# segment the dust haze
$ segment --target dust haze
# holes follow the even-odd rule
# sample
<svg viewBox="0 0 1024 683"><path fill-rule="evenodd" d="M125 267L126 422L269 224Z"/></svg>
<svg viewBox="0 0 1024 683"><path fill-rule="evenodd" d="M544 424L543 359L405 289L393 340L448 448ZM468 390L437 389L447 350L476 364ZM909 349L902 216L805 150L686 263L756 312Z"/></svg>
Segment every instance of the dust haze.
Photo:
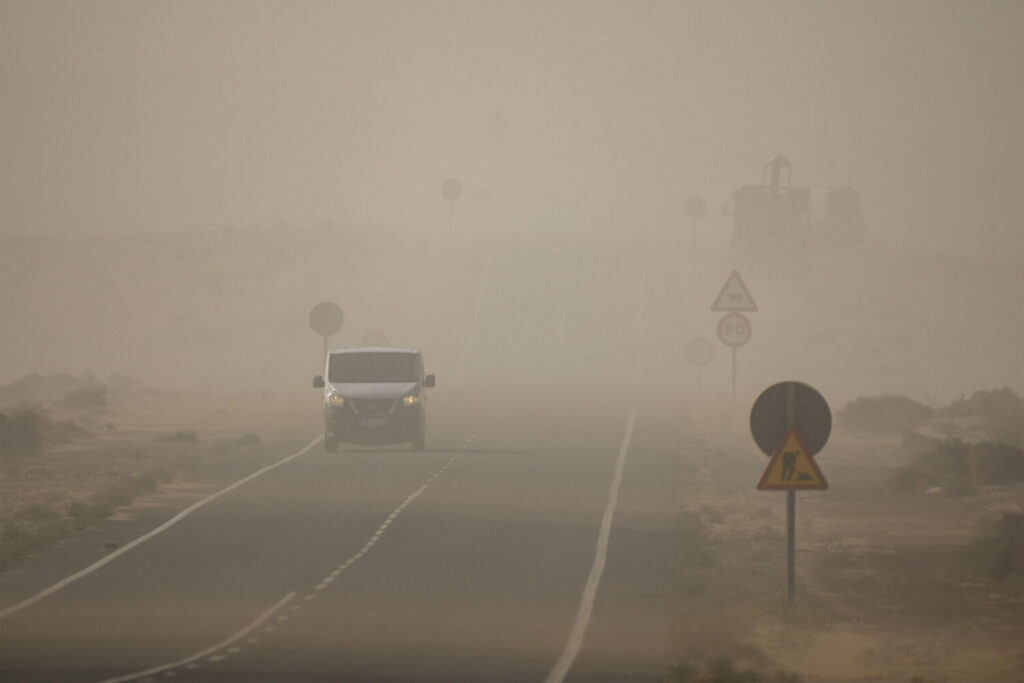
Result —
<svg viewBox="0 0 1024 683"><path fill-rule="evenodd" d="M388 534L424 565L393 561L379 548L359 561L387 578L299 634L321 639L326 660L343 664L336 621L355 615L347 633L355 662L367 643L421 639L422 659L536 640L543 666L562 638L557 620L535 618L564 603L573 611L617 454L626 471L612 550L610 595L636 621L631 641L618 617L591 644L598 655L649 665L659 623L651 614L673 609L672 661L700 661L718 653L801 670L816 680L1001 681L1021 667L1019 524L1016 585L977 570L981 523L1003 513L1021 522L1024 483L1024 2L0 2L0 407L49 402L32 458L5 454L0 533L42 527L41 510L69 518L61 534L102 527L119 503L95 504L86 522L71 513L114 482L131 486L127 500L159 490L170 510L294 451L322 429L321 394L309 381L323 371L322 340L310 329L310 309L329 300L345 314L331 347L418 347L438 387L431 389L427 453L355 448L332 459L321 447L230 499L244 513L191 538L185 563L173 569L168 551L158 566L181 596L253 595L261 613L266 585L298 592L293 584L337 551L321 541L378 516L389 521L437 481ZM767 385L797 379L819 389L836 415L859 397L884 397L864 428L837 431L823 460L833 490L801 494L801 589L811 596L799 625L777 610L780 599L782 499L753 490L764 462L748 435L749 406ZM170 632L205 627L193 652L222 641L219 621L179 630L183 610L151 593L146 573L110 631L115 656L137 659L139 669L182 657L125 648L117 633L135 632L135 607L165 609ZM751 340L735 350L720 342L713 303L733 270L740 273L758 310L749 312ZM65 619L56 598L23 614L43 671L52 662L42 633L94 635ZM688 344L704 338L712 349L707 365L695 366ZM61 536L43 528L15 561ZM288 640L278 667L309 665ZM6 572L0 578L15 588L46 573ZM483 625L511 623L512 639L486 634ZM238 604L226 604L222 621L242 622ZM446 611L458 628L433 630ZM553 562L555 545L577 551Z"/></svg>
<svg viewBox="0 0 1024 683"><path fill-rule="evenodd" d="M373 330L397 344L420 345L438 370L473 370L473 344L518 346L500 357L509 377L542 377L554 359L534 347L564 344L566 318L559 305L568 287L607 316L639 302L621 289L616 259L641 259L677 275L645 290L649 317L663 327L645 342L664 350L679 391L694 384L680 352L689 337L714 335L708 305L736 260L728 255L731 219L722 212L734 188L757 183L764 160L780 152L792 160L794 186L856 188L863 198L865 241L847 250L775 256L746 275L763 312L755 318L756 343L743 350L742 384L752 390L774 377L797 374L825 383L835 396L897 389L926 400L941 400L985 385L1024 388L1020 351L1024 245L1016 196L1024 183L1024 85L1019 77L1024 9L1017 3L794 4L512 3L49 3L3 2L0 86L4 91L0 213L4 321L0 378L9 381L30 372L121 373L154 382L287 390L316 368L319 345L304 317L317 300L335 300L347 316L336 345L354 345ZM560 352L607 377L607 361L578 338ZM694 255L684 201L692 194L707 200ZM575 251L602 251L603 272L587 272L580 290ZM451 224L439 184L451 176L465 185ZM721 346L707 385L721 390L727 349Z"/></svg>

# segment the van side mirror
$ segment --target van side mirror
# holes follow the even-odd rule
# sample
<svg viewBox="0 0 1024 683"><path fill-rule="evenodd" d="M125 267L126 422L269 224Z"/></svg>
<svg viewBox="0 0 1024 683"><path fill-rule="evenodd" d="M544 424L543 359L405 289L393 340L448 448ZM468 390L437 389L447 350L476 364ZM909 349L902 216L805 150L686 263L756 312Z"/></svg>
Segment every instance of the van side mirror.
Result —
<svg viewBox="0 0 1024 683"><path fill-rule="evenodd" d="M436 382L434 374L429 374L424 378L423 386L427 388L431 388L435 387L435 382Z"/></svg>
<svg viewBox="0 0 1024 683"><path fill-rule="evenodd" d="M323 377L324 376L318 375L313 378L312 382L313 388L323 388L325 385Z"/></svg>

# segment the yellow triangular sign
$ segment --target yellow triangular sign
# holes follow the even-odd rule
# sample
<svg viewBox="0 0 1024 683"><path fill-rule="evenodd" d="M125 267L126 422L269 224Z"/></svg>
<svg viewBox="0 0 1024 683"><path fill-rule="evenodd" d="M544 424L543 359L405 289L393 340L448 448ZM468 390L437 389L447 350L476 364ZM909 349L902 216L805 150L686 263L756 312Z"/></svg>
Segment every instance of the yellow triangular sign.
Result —
<svg viewBox="0 0 1024 683"><path fill-rule="evenodd" d="M798 490L807 489L812 490L827 489L828 485L822 473L803 445L795 428L791 428L783 440L782 444L772 457L757 487L763 490Z"/></svg>
<svg viewBox="0 0 1024 683"><path fill-rule="evenodd" d="M757 312L758 308L745 284L737 270L733 270L716 299L710 310L718 312Z"/></svg>

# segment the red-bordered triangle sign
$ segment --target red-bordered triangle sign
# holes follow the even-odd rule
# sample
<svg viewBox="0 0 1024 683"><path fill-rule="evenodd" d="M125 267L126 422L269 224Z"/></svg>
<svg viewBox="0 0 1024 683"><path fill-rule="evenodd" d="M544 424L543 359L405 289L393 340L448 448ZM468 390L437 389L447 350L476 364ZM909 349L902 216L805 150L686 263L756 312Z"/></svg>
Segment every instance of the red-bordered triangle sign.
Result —
<svg viewBox="0 0 1024 683"><path fill-rule="evenodd" d="M780 446L773 455L757 487L762 490L823 490L828 488L828 484L813 458L804 446L795 428L790 428Z"/></svg>
<svg viewBox="0 0 1024 683"><path fill-rule="evenodd" d="M745 284L737 270L733 270L714 302L711 311L722 312L758 312L758 308Z"/></svg>

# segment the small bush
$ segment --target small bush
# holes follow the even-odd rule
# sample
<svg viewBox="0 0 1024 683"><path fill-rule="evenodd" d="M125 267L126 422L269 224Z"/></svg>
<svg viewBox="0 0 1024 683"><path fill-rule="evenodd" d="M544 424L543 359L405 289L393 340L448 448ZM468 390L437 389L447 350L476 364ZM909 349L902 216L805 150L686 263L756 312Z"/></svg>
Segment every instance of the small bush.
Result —
<svg viewBox="0 0 1024 683"><path fill-rule="evenodd" d="M193 444L199 441L197 433L193 430L181 430L171 434L163 435L156 438L158 442L171 444Z"/></svg>
<svg viewBox="0 0 1024 683"><path fill-rule="evenodd" d="M979 425L991 439L1011 444L1020 447L1024 447L1024 399L1016 394L1011 388L1004 388L987 391L976 391L968 398L962 397L939 411L941 415L956 418L976 417Z"/></svg>
<svg viewBox="0 0 1024 683"><path fill-rule="evenodd" d="M107 391L105 387L95 384L89 384L84 386L80 386L66 393L60 401L61 406L70 410L85 411L93 411L105 409L108 404Z"/></svg>
<svg viewBox="0 0 1024 683"><path fill-rule="evenodd" d="M241 446L252 446L257 445L260 441L260 436L254 433L248 433L239 438L236 442Z"/></svg>
<svg viewBox="0 0 1024 683"><path fill-rule="evenodd" d="M66 443L79 439L89 438L93 436L91 432L70 420L62 420L60 421L45 421L42 428L42 435L44 442L48 445L54 445Z"/></svg>
<svg viewBox="0 0 1024 683"><path fill-rule="evenodd" d="M999 581L1014 581L1020 583L1024 582L1024 512L1007 512L990 524L977 542L978 552L987 574L992 578Z"/></svg>
<svg viewBox="0 0 1024 683"><path fill-rule="evenodd" d="M911 432L919 427L933 415L933 409L902 395L884 394L876 397L860 397L849 402L837 412L837 427L851 433L879 435L897 435Z"/></svg>
<svg viewBox="0 0 1024 683"><path fill-rule="evenodd" d="M41 451L42 439L40 428L42 417L37 411L29 409L22 409L11 414L0 413L0 456L5 457L13 456L20 457L37 455Z"/></svg>
<svg viewBox="0 0 1024 683"><path fill-rule="evenodd" d="M668 680L674 683L801 683L801 678L795 673L778 672L767 674L752 670L739 670L729 657L717 657L699 668L686 663L678 664L671 670Z"/></svg>
<svg viewBox="0 0 1024 683"><path fill-rule="evenodd" d="M985 441L972 445L969 454L972 473L975 484L1004 484L1024 480L1024 450L1008 444Z"/></svg>
<svg viewBox="0 0 1024 683"><path fill-rule="evenodd" d="M950 439L939 443L914 458L913 462L895 473L892 480L895 487L905 490L923 490L934 487L940 488L949 495L964 495L972 489L971 473L969 463L969 445L958 439Z"/></svg>

